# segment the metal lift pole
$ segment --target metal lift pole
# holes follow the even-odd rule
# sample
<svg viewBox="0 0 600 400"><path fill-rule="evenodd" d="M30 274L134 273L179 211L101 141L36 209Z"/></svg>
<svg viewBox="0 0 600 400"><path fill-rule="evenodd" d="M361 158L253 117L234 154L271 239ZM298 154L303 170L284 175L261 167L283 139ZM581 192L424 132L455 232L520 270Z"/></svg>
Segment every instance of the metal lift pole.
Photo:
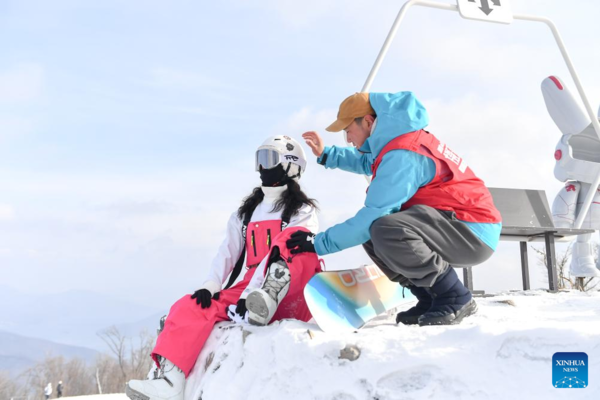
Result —
<svg viewBox="0 0 600 400"><path fill-rule="evenodd" d="M388 34L373 66L360 92L368 92L376 76L402 21L409 8L415 5L443 10L459 12L460 10L458 5L448 4L425 0L409 0L401 8ZM573 80L597 135L600 140L600 123L589 102L579 78L557 28L549 18L526 15L515 15L511 17L518 20L537 22L541 22L545 24L550 28ZM587 194L581 209L574 224L574 229L580 229L584 218L587 213L592 202L596 190L590 190ZM600 172L592 184L592 188L597 188L600 184Z"/></svg>

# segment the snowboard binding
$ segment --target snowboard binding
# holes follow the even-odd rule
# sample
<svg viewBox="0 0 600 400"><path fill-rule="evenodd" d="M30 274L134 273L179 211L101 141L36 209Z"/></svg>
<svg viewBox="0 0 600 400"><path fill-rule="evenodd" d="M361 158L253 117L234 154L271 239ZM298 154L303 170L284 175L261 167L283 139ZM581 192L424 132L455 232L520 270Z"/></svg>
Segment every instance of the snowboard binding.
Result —
<svg viewBox="0 0 600 400"><path fill-rule="evenodd" d="M281 302L289 290L291 279L290 271L286 262L281 256L278 247L274 247L271 252L266 270L266 275L264 283L262 287L254 290L247 296L246 303L248 311L248 322L253 325L263 326L268 324L271 320Z"/></svg>

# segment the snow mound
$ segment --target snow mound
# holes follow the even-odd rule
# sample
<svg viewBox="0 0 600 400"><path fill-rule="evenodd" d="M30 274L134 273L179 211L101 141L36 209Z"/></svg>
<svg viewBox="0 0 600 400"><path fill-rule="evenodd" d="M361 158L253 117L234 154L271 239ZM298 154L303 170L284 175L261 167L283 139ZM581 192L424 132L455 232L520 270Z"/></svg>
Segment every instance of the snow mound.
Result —
<svg viewBox="0 0 600 400"><path fill-rule="evenodd" d="M241 399L320 399L351 400L374 399L500 399L515 398L540 399L559 398L600 399L600 315L600 293L563 292L554 294L541 291L503 293L494 297L478 298L479 312L459 325L440 327L396 326L393 315L381 317L356 333L328 334L320 331L317 325L288 320L264 328L223 323L215 328L187 381L184 400ZM586 352L589 357L589 386L584 389L568 390L554 388L552 380L552 357L555 352Z"/></svg>

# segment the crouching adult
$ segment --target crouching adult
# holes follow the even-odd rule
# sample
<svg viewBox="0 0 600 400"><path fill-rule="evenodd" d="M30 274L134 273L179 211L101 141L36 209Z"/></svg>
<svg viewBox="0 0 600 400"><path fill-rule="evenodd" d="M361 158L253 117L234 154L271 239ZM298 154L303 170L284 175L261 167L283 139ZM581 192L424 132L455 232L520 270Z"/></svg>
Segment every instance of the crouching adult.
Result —
<svg viewBox="0 0 600 400"><path fill-rule="evenodd" d="M501 218L483 181L477 178L466 162L432 134L424 130L429 121L427 111L411 92L393 93L357 93L344 100L340 106L337 120L326 129L333 132L345 130L348 139L355 147L325 147L319 133L307 132L302 136L318 158L317 162L327 168L338 168L349 172L372 176L364 206L355 216L316 235L309 233L295 233L287 245L293 248L299 247L304 251L325 255L336 252L361 244L375 264L391 279L410 289L419 301L414 307L397 315L397 322L405 324L434 325L455 324L477 311L477 306L470 291L461 283L454 268L470 267L482 263L492 255L498 243L501 229Z"/></svg>

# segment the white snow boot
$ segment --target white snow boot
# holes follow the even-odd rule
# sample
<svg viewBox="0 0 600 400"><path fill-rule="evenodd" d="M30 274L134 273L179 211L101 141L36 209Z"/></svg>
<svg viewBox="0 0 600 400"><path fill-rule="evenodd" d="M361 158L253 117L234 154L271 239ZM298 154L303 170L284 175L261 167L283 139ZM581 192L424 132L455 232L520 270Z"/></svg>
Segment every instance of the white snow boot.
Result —
<svg viewBox="0 0 600 400"><path fill-rule="evenodd" d="M578 236L578 241L574 243L573 247L571 264L570 265L570 275L574 277L593 277L600 276L600 270L596 269L596 264L594 258L594 254L591 241L580 241ZM580 235L583 236L591 236L589 235Z"/></svg>
<svg viewBox="0 0 600 400"><path fill-rule="evenodd" d="M268 324L271 320L276 311L278 306L287 293L290 285L291 277L288 267L284 260L280 259L271 264L268 269L262 288L254 289L247 297L246 302L246 306L248 310L248 322L253 325L263 326Z"/></svg>
<svg viewBox="0 0 600 400"><path fill-rule="evenodd" d="M183 400L184 396L185 380L185 375L180 369L171 362L165 358L161 358L160 366L154 369L152 378L147 380L130 380L126 386L126 395L132 400Z"/></svg>

